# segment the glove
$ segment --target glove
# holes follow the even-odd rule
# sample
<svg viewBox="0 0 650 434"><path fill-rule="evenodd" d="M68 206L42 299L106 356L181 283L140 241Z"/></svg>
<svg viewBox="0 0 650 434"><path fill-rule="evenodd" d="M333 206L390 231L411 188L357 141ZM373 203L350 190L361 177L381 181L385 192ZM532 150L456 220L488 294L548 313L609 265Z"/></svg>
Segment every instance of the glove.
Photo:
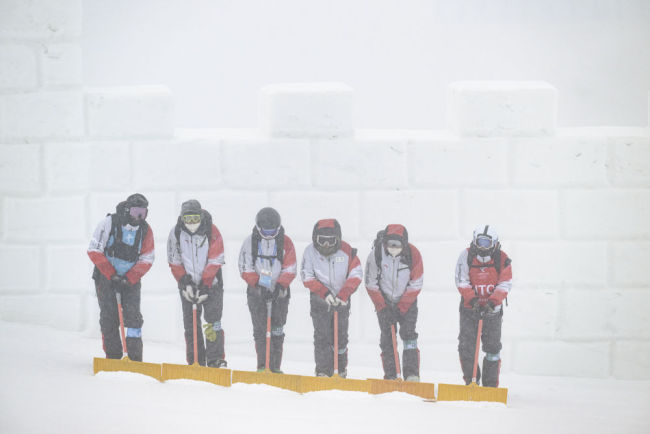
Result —
<svg viewBox="0 0 650 434"><path fill-rule="evenodd" d="M336 302L337 300L337 305L343 306L347 306L348 305L348 301L345 301L343 300L337 296L336 298L335 296Z"/></svg>
<svg viewBox="0 0 650 434"><path fill-rule="evenodd" d="M503 301L507 296L507 292L499 290L496 290L490 295L488 299L488 303L492 303L492 307L494 308L496 306L501 305Z"/></svg>
<svg viewBox="0 0 650 434"><path fill-rule="evenodd" d="M462 296L466 308L472 308L478 300L477 294L473 288L459 288L459 290Z"/></svg>
<svg viewBox="0 0 650 434"><path fill-rule="evenodd" d="M126 277L118 275L116 272L111 278L110 280L115 291L120 292L125 289L129 289L130 285Z"/></svg>
<svg viewBox="0 0 650 434"><path fill-rule="evenodd" d="M188 284L181 291L182 296L189 302L193 304L196 302L196 297L197 299L198 292L194 286L194 284Z"/></svg>
<svg viewBox="0 0 650 434"><path fill-rule="evenodd" d="M209 342L215 342L217 337L217 334L213 327L213 323L206 323L203 325L204 331L204 335Z"/></svg>
<svg viewBox="0 0 650 434"><path fill-rule="evenodd" d="M180 278L178 282L178 287L180 291L182 291L186 289L187 285L189 285L193 284L191 276L187 274L186 274Z"/></svg>
<svg viewBox="0 0 650 434"><path fill-rule="evenodd" d="M331 293L328 292L327 296L325 298L326 303L331 307L335 307L338 306L340 300Z"/></svg>
<svg viewBox="0 0 650 434"><path fill-rule="evenodd" d="M274 293L273 291L274 300L278 298L284 298L287 296L288 292L287 288L283 287L280 283L276 283Z"/></svg>

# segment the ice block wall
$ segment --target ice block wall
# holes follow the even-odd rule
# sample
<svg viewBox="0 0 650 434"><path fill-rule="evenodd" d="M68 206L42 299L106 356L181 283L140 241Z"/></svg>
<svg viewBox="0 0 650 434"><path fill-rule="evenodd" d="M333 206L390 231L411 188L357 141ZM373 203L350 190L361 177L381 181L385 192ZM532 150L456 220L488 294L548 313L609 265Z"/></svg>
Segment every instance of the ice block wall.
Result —
<svg viewBox="0 0 650 434"><path fill-rule="evenodd" d="M257 210L269 204L280 211L287 234L295 241L299 263L316 219L334 217L341 222L344 238L358 249L364 265L376 232L390 223L403 223L424 258L424 289L420 297L419 344L428 368L457 370L458 297L453 278L457 255L468 245L474 225L489 223L499 228L504 250L513 258L514 284L504 318L502 359L507 373L650 379L650 322L644 308L650 304L650 289L645 270L650 259L650 129L615 127L557 128L558 93L552 85L542 82L459 82L448 85L448 130L359 130L354 123L354 90L343 83L272 84L260 91L259 128L232 130L182 130L174 127L172 94L164 85L84 89L81 76L81 0L5 0L0 25L0 320L46 325L99 337L97 305L86 248L95 225L131 192L145 193L150 202L149 222L156 237L156 261L143 282L144 340L182 342L181 313L176 286L166 262L166 240L184 200L196 197L212 215L226 242L224 327L230 342L250 342L252 334L243 281L238 277L237 260L242 241L250 233ZM359 362L377 363L378 326L371 302L362 286L353 297L350 349ZM298 278L293 284L286 344L312 342L307 292ZM360 348L373 348L372 354L362 355Z"/></svg>

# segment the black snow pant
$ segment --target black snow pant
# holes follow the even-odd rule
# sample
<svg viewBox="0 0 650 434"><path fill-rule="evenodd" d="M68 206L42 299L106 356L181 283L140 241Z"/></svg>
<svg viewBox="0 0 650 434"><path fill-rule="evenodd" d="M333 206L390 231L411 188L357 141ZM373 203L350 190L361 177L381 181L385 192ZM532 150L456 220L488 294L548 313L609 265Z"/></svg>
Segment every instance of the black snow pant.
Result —
<svg viewBox="0 0 650 434"><path fill-rule="evenodd" d="M401 313L396 305L388 303L386 307L377 313L380 330L380 342L381 356L384 372L384 379L395 379L397 375L392 338L391 325L395 325L403 342L402 369L403 378L405 379L411 376L419 376L420 354L417 345L418 333L415 331L418 313L417 299L410 307L405 314Z"/></svg>
<svg viewBox="0 0 650 434"><path fill-rule="evenodd" d="M500 360L500 351L502 347L501 334L503 315L503 308L499 312L492 314L484 314L481 338L482 348L486 354L483 360L483 371L477 365L477 384L482 377L482 385L488 387L498 387L501 361ZM461 299L460 308L460 327L458 351L464 379L466 384L470 383L472 379L478 327L478 322L480 318L480 313L472 309L465 308Z"/></svg>
<svg viewBox="0 0 650 434"><path fill-rule="evenodd" d="M198 364L202 366L214 366L220 360L225 360L224 340L225 340L224 332L221 326L221 322L223 306L223 288L219 285L214 285L208 292L208 297L204 302L197 305L197 342ZM186 342L186 360L189 365L194 363L193 318L193 304L186 300L179 291L182 306L185 342ZM202 327L201 315L202 311L205 323ZM206 336L205 341L203 331L204 327L206 331Z"/></svg>
<svg viewBox="0 0 650 434"><path fill-rule="evenodd" d="M314 328L314 343L315 375L324 374L328 376L332 376L334 371L334 309L338 310L338 370L340 375L345 376L347 372L348 356L348 338L349 320L351 304L349 299L347 306L339 306L335 308L328 305L325 300L315 293L310 293L310 313Z"/></svg>
<svg viewBox="0 0 650 434"><path fill-rule="evenodd" d="M103 348L107 358L112 359L121 359L123 355L123 349L121 340L119 318L115 285L97 271L93 277L95 281L96 292L100 310L100 326L103 343ZM140 310L140 302L141 284L139 282L127 289L120 289L122 309L126 340L126 347L129 359L136 361L142 361L143 353L143 345L141 335L141 330L143 323L143 317Z"/></svg>
<svg viewBox="0 0 650 434"><path fill-rule="evenodd" d="M266 369L266 342L267 320L267 307L266 302L259 287L248 286L247 291L247 300L253 326L253 334L257 358L257 370ZM284 332L284 327L286 323L290 298L290 288L287 288L287 293L285 297L278 297L272 301L271 320L271 343L270 352L269 369L274 372L280 372L283 352Z"/></svg>

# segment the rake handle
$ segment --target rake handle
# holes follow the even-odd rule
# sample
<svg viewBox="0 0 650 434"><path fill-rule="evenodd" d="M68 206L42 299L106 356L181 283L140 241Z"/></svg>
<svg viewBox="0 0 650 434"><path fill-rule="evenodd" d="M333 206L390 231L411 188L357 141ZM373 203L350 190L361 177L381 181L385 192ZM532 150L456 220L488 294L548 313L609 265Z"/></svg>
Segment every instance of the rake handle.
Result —
<svg viewBox="0 0 650 434"><path fill-rule="evenodd" d="M396 369L396 376L399 380L401 377L401 371L399 355L397 347L396 330L395 324L391 324L391 330L393 349L395 361Z"/></svg>
<svg viewBox="0 0 650 434"><path fill-rule="evenodd" d="M478 323L477 338L476 343L475 356L473 370L473 376L472 381L473 383L477 383L476 379L477 375L477 371L479 355L481 336L482 332L483 320L484 319L480 318Z"/></svg>
<svg viewBox="0 0 650 434"><path fill-rule="evenodd" d="M198 363L198 357L197 334L197 305L195 302L193 305L193 357L194 355L193 365L197 365Z"/></svg>
<svg viewBox="0 0 650 434"><path fill-rule="evenodd" d="M118 312L118 316L120 325L120 329L122 341L123 352L124 354L128 354L127 350L123 316L121 298L121 293L117 292L116 293L116 299Z"/></svg>
<svg viewBox="0 0 650 434"><path fill-rule="evenodd" d="M266 305L267 309L267 317L266 340L265 363L265 370L269 372L270 358L271 334L271 327L272 305L272 301L267 301Z"/></svg>
<svg viewBox="0 0 650 434"><path fill-rule="evenodd" d="M338 311L334 309L334 318L333 322L334 336L333 335L334 345L333 347L334 351L334 374L338 376Z"/></svg>

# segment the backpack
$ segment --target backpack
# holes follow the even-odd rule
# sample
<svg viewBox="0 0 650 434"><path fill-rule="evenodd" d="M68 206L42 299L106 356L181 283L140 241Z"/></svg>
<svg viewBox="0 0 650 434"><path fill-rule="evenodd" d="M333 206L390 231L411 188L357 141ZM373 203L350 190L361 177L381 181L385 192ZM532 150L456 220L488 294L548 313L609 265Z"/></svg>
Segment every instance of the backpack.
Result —
<svg viewBox="0 0 650 434"><path fill-rule="evenodd" d="M126 202L120 202L116 208L116 213L106 215L111 217L111 227L109 237L113 236L113 244L105 249L105 254L120 259L130 262L136 262L140 253L140 246L147 233L149 227L146 221L142 221L138 228L133 245L126 244L122 241L123 237L122 230L122 217L125 213Z"/></svg>
<svg viewBox="0 0 650 434"><path fill-rule="evenodd" d="M382 266L381 266L383 247L383 241L386 234L386 230L379 230L373 244L375 261L378 271L378 280L381 280ZM407 266L410 270L412 267L412 257L410 245L407 244L400 256L401 263Z"/></svg>
<svg viewBox="0 0 650 434"><path fill-rule="evenodd" d="M493 260L493 264L487 265L473 265L473 262L477 255L477 251L473 244L470 245L467 261L469 268L477 268L494 267L499 275L501 271L501 255L500 242L496 247L494 251L491 256ZM504 264L507 267L511 262L509 257Z"/></svg>
<svg viewBox="0 0 650 434"><path fill-rule="evenodd" d="M284 236L285 234L284 229L281 225L278 233L275 238L275 250L276 252L274 256L264 255L259 255L259 244L262 238L258 231L256 227L253 227L251 239L251 247L252 263L255 264L258 257L265 259L271 260L276 259L282 263L284 255Z"/></svg>

